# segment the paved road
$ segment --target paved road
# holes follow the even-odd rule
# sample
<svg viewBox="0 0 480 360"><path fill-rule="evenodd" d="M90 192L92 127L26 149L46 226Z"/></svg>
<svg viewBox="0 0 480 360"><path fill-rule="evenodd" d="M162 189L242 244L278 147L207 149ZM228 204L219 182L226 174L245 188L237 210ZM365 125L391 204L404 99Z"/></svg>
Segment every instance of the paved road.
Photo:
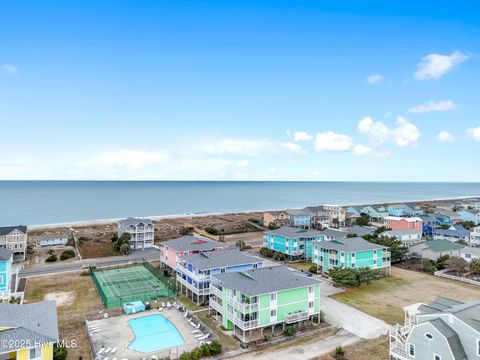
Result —
<svg viewBox="0 0 480 360"><path fill-rule="evenodd" d="M104 258L79 260L60 265L45 265L41 267L21 270L19 274L21 278L38 276L55 274L80 270L84 265L89 264L99 266L103 266L115 264L115 263L126 264L134 260L140 260L144 258L147 260L159 260L160 256L159 248L149 248L144 250L134 250L127 256L120 256Z"/></svg>

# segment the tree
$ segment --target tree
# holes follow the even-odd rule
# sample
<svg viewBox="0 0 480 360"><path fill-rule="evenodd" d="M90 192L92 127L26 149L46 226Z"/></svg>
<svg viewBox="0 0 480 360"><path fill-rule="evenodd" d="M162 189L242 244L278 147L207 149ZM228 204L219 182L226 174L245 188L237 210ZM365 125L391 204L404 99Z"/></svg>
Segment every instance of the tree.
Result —
<svg viewBox="0 0 480 360"><path fill-rule="evenodd" d="M113 248L117 251L121 251L123 254L128 254L129 250L125 250L125 246L124 248L123 246L123 251L121 250L123 245L127 245L129 249L130 248L130 244L131 236L129 233L123 233L113 245ZM125 253L124 250L125 251L127 252Z"/></svg>
<svg viewBox="0 0 480 360"><path fill-rule="evenodd" d="M370 216L366 214L361 214L361 215L356 221L356 225L363 226L368 226L370 223Z"/></svg>
<svg viewBox="0 0 480 360"><path fill-rule="evenodd" d="M112 243L116 243L114 242L118 241L118 233L115 232L111 238Z"/></svg>
<svg viewBox="0 0 480 360"><path fill-rule="evenodd" d="M244 241L242 240L238 240L235 245L236 245L237 248L241 251L243 251L244 250L246 245Z"/></svg>
<svg viewBox="0 0 480 360"><path fill-rule="evenodd" d="M461 244L465 246L468 246L468 244L464 239L460 239L456 241L457 244Z"/></svg>
<svg viewBox="0 0 480 360"><path fill-rule="evenodd" d="M270 222L268 225L268 229L270 230L274 230L278 228L277 224L273 223L274 222Z"/></svg>
<svg viewBox="0 0 480 360"><path fill-rule="evenodd" d="M436 270L441 270L445 269L446 265L446 263L450 257L449 255L445 255L439 258L434 262L434 266L436 267Z"/></svg>
<svg viewBox="0 0 480 360"><path fill-rule="evenodd" d="M460 257L450 257L446 262L447 269L452 270L450 271L455 271L456 275L459 276L459 273L464 271L467 267L468 269L468 264L466 260Z"/></svg>
<svg viewBox="0 0 480 360"><path fill-rule="evenodd" d="M338 218L334 218L333 217L332 222L334 226L334 227L338 228L339 226L339 222Z"/></svg>
<svg viewBox="0 0 480 360"><path fill-rule="evenodd" d="M194 228L190 226L183 226L180 231L180 234L183 235L191 235L193 232Z"/></svg>
<svg viewBox="0 0 480 360"><path fill-rule="evenodd" d="M127 243L123 243L120 247L120 252L124 255L128 255L130 250L130 245Z"/></svg>
<svg viewBox="0 0 480 360"><path fill-rule="evenodd" d="M355 233L348 233L346 236L346 238L353 238L359 236Z"/></svg>
<svg viewBox="0 0 480 360"><path fill-rule="evenodd" d="M480 260L479 258L476 258L472 259L469 266L470 266L470 271L475 274L475 275L478 280L478 275L480 272Z"/></svg>
<svg viewBox="0 0 480 360"><path fill-rule="evenodd" d="M372 234L368 234L363 236L364 239L370 242L388 247L391 254L391 262L394 263L402 262L406 259L408 252L408 248L399 240L394 237L388 237L383 235L379 235L374 233Z"/></svg>

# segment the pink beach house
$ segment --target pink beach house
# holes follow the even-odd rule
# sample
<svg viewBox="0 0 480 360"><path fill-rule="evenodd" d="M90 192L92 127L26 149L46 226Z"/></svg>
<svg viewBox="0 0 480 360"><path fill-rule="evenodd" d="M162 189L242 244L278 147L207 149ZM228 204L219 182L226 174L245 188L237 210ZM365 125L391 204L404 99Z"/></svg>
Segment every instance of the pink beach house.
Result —
<svg viewBox="0 0 480 360"><path fill-rule="evenodd" d="M385 216L384 223L385 227L389 228L393 230L417 230L422 233L422 224L423 222L421 218L417 217L409 217L407 218L403 217L389 216Z"/></svg>
<svg viewBox="0 0 480 360"><path fill-rule="evenodd" d="M205 252L226 249L230 247L226 244L200 237L186 235L179 238L166 241L160 244L160 259L162 267L175 271L177 263L181 262L184 256Z"/></svg>

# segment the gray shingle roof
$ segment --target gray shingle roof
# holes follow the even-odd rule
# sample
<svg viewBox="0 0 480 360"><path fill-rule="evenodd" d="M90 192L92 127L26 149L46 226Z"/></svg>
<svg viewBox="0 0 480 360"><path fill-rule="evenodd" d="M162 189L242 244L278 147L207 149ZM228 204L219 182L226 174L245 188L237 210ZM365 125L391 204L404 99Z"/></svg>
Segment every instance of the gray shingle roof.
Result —
<svg viewBox="0 0 480 360"><path fill-rule="evenodd" d="M13 231L13 230L17 229L22 232L25 233L27 232L27 226L20 225L18 226L12 226L4 227L0 227L0 235L6 235Z"/></svg>
<svg viewBox="0 0 480 360"><path fill-rule="evenodd" d="M457 333L448 325L444 321L440 319L436 319L429 322L446 338L452 352L455 360L463 360L467 359L467 356Z"/></svg>
<svg viewBox="0 0 480 360"><path fill-rule="evenodd" d="M358 236L362 236L366 235L371 234L375 231L375 227L363 226L354 225L354 226L342 228L339 230L341 230L348 233L349 234L357 234Z"/></svg>
<svg viewBox="0 0 480 360"><path fill-rule="evenodd" d="M135 226L136 226L141 223L145 224L143 225L153 224L152 220L147 218L138 218L128 217L128 218L121 220L118 221L119 226L123 226L125 228L132 225Z"/></svg>
<svg viewBox="0 0 480 360"><path fill-rule="evenodd" d="M251 270L244 272L235 272L213 275L225 288L233 288L248 296L253 296L297 288L315 285L321 282L313 277L308 277L296 271L291 270L285 266L275 266Z"/></svg>
<svg viewBox="0 0 480 360"><path fill-rule="evenodd" d="M36 303L19 305L15 304L6 304L0 305L0 328L7 328L7 330L0 331L0 344L2 344L2 340L7 340L11 339L28 341L35 345L35 342L57 342L59 338L56 305L56 301L45 301ZM0 345L0 352L13 351L17 349L5 348Z"/></svg>
<svg viewBox="0 0 480 360"><path fill-rule="evenodd" d="M469 236L470 234L471 233L462 226L457 224L458 225L452 225L450 229L445 229L439 228L434 231L434 234L437 234L447 236Z"/></svg>
<svg viewBox="0 0 480 360"><path fill-rule="evenodd" d="M355 252L359 251L380 249L384 248L384 246L376 244L371 243L360 237L355 237L353 238L348 238L341 240L337 240L322 242L316 242L315 245L321 248L329 250L335 250L345 252Z"/></svg>
<svg viewBox="0 0 480 360"><path fill-rule="evenodd" d="M391 237L406 235L418 234L422 234L422 230L408 229L406 230L388 230L383 232L382 235L388 236Z"/></svg>
<svg viewBox="0 0 480 360"><path fill-rule="evenodd" d="M301 238L316 237L321 235L322 233L321 231L309 229L304 229L285 226L284 226L274 230L269 230L264 233L281 236L289 238Z"/></svg>
<svg viewBox="0 0 480 360"><path fill-rule="evenodd" d="M225 250L220 250L185 256L184 258L185 262L191 264L195 267L201 270L206 270L216 268L246 264L259 263L263 262L263 260L253 256L244 253L236 249L227 249Z"/></svg>
<svg viewBox="0 0 480 360"><path fill-rule="evenodd" d="M13 251L2 248L0 248L0 260L9 260L13 255Z"/></svg>
<svg viewBox="0 0 480 360"><path fill-rule="evenodd" d="M327 228L328 229L321 230L320 233L325 236L327 236L339 239L345 239L348 234L348 232L340 230L338 230Z"/></svg>
<svg viewBox="0 0 480 360"><path fill-rule="evenodd" d="M211 240L201 237L187 235L179 238L166 241L160 244L167 246L177 251L204 251L211 250L218 247L226 247L227 244Z"/></svg>

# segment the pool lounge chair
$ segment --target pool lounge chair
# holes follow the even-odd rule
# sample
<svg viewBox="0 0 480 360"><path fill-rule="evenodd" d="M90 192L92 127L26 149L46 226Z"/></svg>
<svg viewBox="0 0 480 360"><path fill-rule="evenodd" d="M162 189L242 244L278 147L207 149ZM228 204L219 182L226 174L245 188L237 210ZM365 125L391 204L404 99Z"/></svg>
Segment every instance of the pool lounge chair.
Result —
<svg viewBox="0 0 480 360"><path fill-rule="evenodd" d="M205 340L211 335L208 333L206 334L202 337L199 338L199 340Z"/></svg>
<svg viewBox="0 0 480 360"><path fill-rule="evenodd" d="M99 332L102 330L100 329L94 329L96 330L92 330L91 329L90 334L94 334Z"/></svg>
<svg viewBox="0 0 480 360"><path fill-rule="evenodd" d="M158 309L158 311L163 311L163 307L159 306Z"/></svg>
<svg viewBox="0 0 480 360"><path fill-rule="evenodd" d="M187 309L183 315L184 318L188 316L188 311Z"/></svg>
<svg viewBox="0 0 480 360"><path fill-rule="evenodd" d="M113 349L111 348L107 348L104 353L106 354L111 353L109 352Z"/></svg>
<svg viewBox="0 0 480 360"><path fill-rule="evenodd" d="M106 349L102 347L97 354L97 355L101 355L105 350Z"/></svg>
<svg viewBox="0 0 480 360"><path fill-rule="evenodd" d="M204 333L200 333L196 335L193 336L199 340L204 339L202 338L206 335Z"/></svg>
<svg viewBox="0 0 480 360"><path fill-rule="evenodd" d="M193 334L201 332L201 330L197 329L196 330L192 330L191 333Z"/></svg>
<svg viewBox="0 0 480 360"><path fill-rule="evenodd" d="M166 306L166 305L163 301L162 303L162 307L165 308Z"/></svg>
<svg viewBox="0 0 480 360"><path fill-rule="evenodd" d="M172 306L170 302L167 302L167 307L169 310Z"/></svg>
<svg viewBox="0 0 480 360"><path fill-rule="evenodd" d="M117 348L113 348L110 353L111 355L115 353L117 350Z"/></svg>

